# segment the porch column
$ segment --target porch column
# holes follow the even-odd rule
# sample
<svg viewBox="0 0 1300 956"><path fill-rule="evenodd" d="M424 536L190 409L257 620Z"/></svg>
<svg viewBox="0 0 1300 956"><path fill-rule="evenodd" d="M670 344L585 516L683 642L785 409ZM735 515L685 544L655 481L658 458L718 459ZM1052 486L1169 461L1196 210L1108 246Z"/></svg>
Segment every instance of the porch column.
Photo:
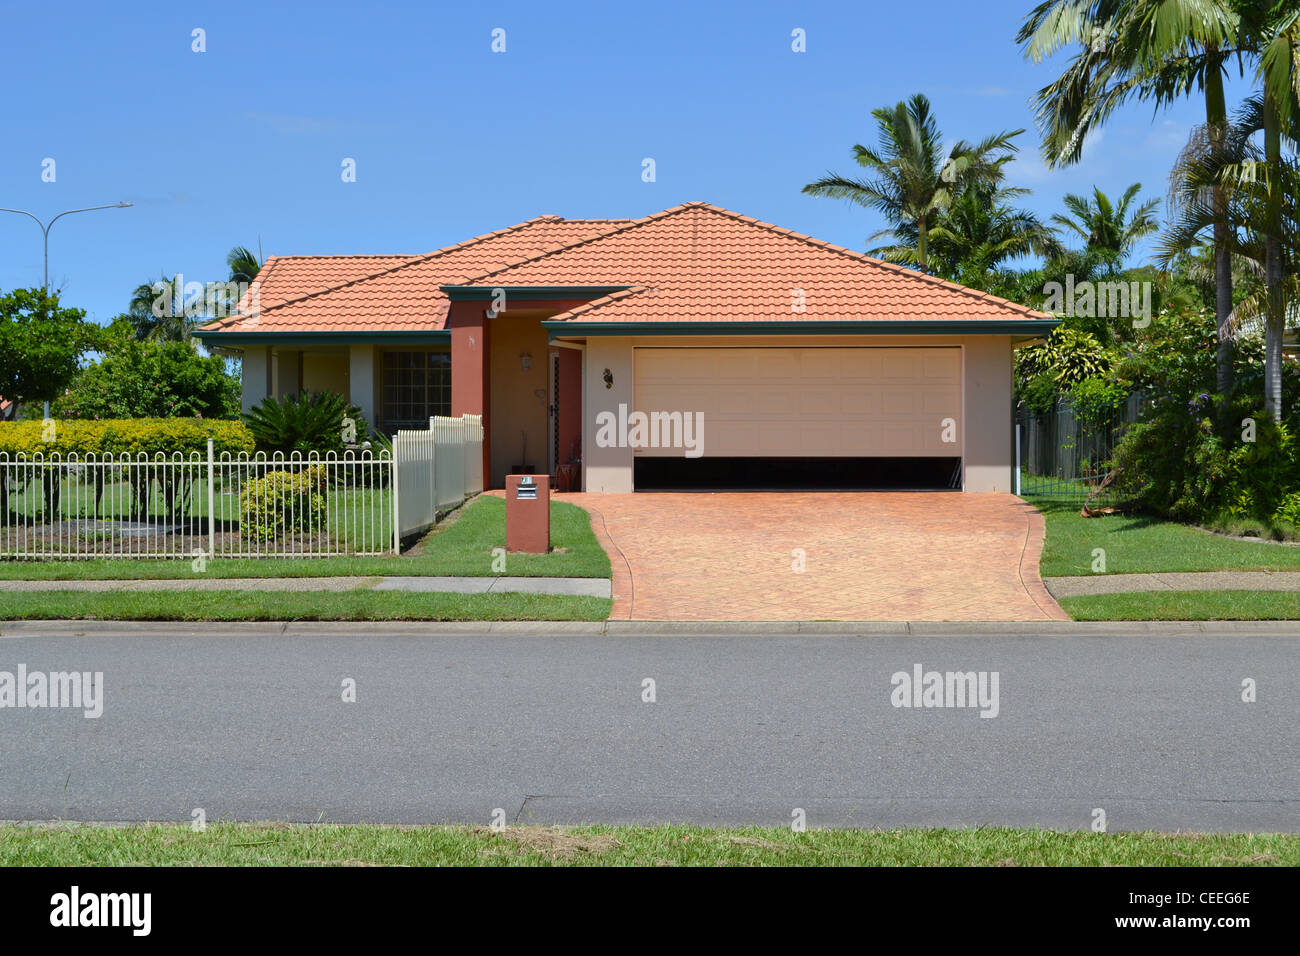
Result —
<svg viewBox="0 0 1300 956"><path fill-rule="evenodd" d="M246 346L243 351L241 365L241 411L246 413L272 393L269 349L265 346Z"/></svg>
<svg viewBox="0 0 1300 956"><path fill-rule="evenodd" d="M349 349L349 402L358 407L365 418L372 428L378 428L379 424L376 405L376 387L377 373L375 367L377 356L375 346L352 344Z"/></svg>

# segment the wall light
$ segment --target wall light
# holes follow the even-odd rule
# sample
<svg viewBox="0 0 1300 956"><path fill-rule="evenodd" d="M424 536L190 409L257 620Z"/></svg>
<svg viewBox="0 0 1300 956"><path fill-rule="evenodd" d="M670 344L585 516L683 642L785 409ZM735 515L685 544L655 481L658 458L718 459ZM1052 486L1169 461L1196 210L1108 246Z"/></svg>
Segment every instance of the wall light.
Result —
<svg viewBox="0 0 1300 956"><path fill-rule="evenodd" d="M524 351L520 353L521 370L528 371L531 369L532 359L530 352Z"/></svg>

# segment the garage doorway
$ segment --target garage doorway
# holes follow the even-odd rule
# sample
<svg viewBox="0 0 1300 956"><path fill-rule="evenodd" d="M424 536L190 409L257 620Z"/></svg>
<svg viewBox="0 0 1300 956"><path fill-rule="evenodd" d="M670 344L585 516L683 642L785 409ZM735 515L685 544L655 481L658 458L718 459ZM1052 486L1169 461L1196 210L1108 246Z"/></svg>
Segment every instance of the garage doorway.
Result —
<svg viewBox="0 0 1300 956"><path fill-rule="evenodd" d="M634 463L634 486L637 491L740 491L763 490L874 491L886 490L915 491L961 490L961 458L943 458L682 458L638 457Z"/></svg>
<svg viewBox="0 0 1300 956"><path fill-rule="evenodd" d="M635 490L741 490L766 488L824 490L959 490L962 485L962 351L959 346L763 347L638 347L635 351L634 409L647 413L659 411L703 414L700 457L687 457L678 448L638 448L633 461Z"/></svg>

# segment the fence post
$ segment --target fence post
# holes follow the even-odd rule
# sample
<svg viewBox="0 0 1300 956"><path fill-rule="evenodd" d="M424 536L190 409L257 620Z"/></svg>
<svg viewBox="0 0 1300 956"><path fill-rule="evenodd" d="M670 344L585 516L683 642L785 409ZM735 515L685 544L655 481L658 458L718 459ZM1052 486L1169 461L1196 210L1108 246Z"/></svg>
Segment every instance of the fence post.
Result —
<svg viewBox="0 0 1300 956"><path fill-rule="evenodd" d="M1014 479L1014 494L1019 497L1021 493L1021 442L1020 423L1016 420L1014 427L1015 462Z"/></svg>
<svg viewBox="0 0 1300 956"><path fill-rule="evenodd" d="M215 473L214 440L210 437L207 441L207 462L208 466L207 495L208 537L208 553L209 558L215 558L215 543L216 539L215 520Z"/></svg>
<svg viewBox="0 0 1300 956"><path fill-rule="evenodd" d="M399 480L400 470L398 462L402 445L400 434L395 433L392 444L392 453L389 465L392 491L393 549L395 555L400 554L400 513Z"/></svg>

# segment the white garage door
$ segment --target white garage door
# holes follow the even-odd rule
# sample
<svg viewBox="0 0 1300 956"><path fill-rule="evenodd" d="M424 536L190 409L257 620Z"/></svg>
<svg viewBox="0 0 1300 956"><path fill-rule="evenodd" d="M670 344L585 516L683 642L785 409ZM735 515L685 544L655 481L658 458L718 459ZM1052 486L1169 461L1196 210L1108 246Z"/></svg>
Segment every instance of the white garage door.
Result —
<svg viewBox="0 0 1300 956"><path fill-rule="evenodd" d="M636 348L635 357L634 412L703 412L703 456L708 457L957 457L961 455L961 350L954 347L918 348L771 348ZM639 456L682 456L681 448L639 448Z"/></svg>

